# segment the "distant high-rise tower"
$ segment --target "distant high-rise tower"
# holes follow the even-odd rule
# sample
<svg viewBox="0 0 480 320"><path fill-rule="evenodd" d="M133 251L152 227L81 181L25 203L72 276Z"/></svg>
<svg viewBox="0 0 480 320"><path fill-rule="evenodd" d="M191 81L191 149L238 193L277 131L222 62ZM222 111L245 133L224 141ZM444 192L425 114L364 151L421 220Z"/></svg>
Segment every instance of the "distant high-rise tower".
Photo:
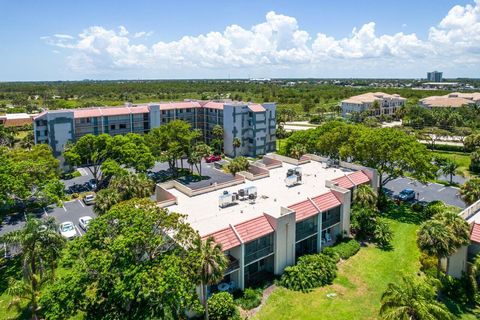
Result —
<svg viewBox="0 0 480 320"><path fill-rule="evenodd" d="M431 82L442 82L443 73L442 72L434 71L432 72L428 72L427 75L427 80Z"/></svg>

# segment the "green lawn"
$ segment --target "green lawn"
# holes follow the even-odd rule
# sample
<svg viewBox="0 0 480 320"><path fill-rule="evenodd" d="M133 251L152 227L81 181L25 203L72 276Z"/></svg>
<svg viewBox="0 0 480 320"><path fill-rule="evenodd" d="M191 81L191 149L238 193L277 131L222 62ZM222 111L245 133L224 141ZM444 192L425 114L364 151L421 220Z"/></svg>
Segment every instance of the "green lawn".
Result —
<svg viewBox="0 0 480 320"><path fill-rule="evenodd" d="M445 151L430 151L433 155L437 155L451 160L457 163L459 167L457 171L463 175L467 177L471 176L470 175L469 168L471 160L470 158L470 154L466 153L459 152Z"/></svg>
<svg viewBox="0 0 480 320"><path fill-rule="evenodd" d="M417 225L398 222L392 220L392 228L395 234L392 251L383 251L375 247L363 247L358 254L339 265L338 276L333 285L318 289L306 294L287 290L279 287L269 298L266 304L257 315L257 319L376 319L380 305L380 298L388 283L398 281L402 274L415 274L419 269L419 253L415 241ZM325 295L335 293L337 297L329 298Z"/></svg>

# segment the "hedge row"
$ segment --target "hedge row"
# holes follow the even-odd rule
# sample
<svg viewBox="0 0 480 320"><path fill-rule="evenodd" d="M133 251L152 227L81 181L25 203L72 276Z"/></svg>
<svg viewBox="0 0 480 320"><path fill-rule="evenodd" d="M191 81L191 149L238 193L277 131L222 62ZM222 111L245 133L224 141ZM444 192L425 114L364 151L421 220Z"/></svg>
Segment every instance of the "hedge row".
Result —
<svg viewBox="0 0 480 320"><path fill-rule="evenodd" d="M360 250L360 246L359 242L353 239L343 242L331 247L327 247L322 250L322 253L331 257L337 261L341 259L345 260L354 255Z"/></svg>
<svg viewBox="0 0 480 320"><path fill-rule="evenodd" d="M461 152L465 152L464 148L463 146L455 145L439 144L435 144L433 150L446 151ZM426 144L428 149L430 149L430 146Z"/></svg>
<svg viewBox="0 0 480 320"><path fill-rule="evenodd" d="M296 265L285 268L284 272L280 280L279 284L291 290L298 291L307 292L313 289L332 283L332 282L336 276L337 270L336 261L329 256L322 254L313 254L300 257Z"/></svg>

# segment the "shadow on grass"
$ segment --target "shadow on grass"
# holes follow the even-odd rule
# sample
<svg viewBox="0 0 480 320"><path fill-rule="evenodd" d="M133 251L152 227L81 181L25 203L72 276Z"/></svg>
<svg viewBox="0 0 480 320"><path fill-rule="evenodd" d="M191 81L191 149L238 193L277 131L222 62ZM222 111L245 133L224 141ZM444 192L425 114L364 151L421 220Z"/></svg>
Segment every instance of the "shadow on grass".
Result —
<svg viewBox="0 0 480 320"><path fill-rule="evenodd" d="M478 320L480 317L480 309L477 307L469 305L458 303L452 300L447 298L443 298L442 300L450 312L458 318L462 318L462 315L469 314L474 315Z"/></svg>
<svg viewBox="0 0 480 320"><path fill-rule="evenodd" d="M0 269L0 295L6 291L8 287L8 283L10 278L21 279L22 275L22 267L21 258L22 257L18 256L11 259L5 260L1 262Z"/></svg>
<svg viewBox="0 0 480 320"><path fill-rule="evenodd" d="M390 204L386 209L381 212L382 216L404 223L413 224L417 224L415 225L421 224L424 220L421 213L413 211L409 205L402 204L398 205L394 204Z"/></svg>

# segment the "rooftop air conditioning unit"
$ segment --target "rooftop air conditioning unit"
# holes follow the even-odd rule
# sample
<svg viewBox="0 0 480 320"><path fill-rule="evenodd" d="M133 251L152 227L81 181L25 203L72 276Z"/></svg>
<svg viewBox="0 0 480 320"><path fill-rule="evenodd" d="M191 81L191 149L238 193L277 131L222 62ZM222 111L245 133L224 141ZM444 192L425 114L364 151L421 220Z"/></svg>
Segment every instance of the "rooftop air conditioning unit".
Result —
<svg viewBox="0 0 480 320"><path fill-rule="evenodd" d="M223 192L219 197L219 206L220 208L224 208L231 205L236 203L236 196L233 194L226 192L227 193Z"/></svg>
<svg viewBox="0 0 480 320"><path fill-rule="evenodd" d="M244 188L238 190L238 196L243 200L250 197L250 195L254 195L255 199L257 196L257 187L253 186L248 187Z"/></svg>

